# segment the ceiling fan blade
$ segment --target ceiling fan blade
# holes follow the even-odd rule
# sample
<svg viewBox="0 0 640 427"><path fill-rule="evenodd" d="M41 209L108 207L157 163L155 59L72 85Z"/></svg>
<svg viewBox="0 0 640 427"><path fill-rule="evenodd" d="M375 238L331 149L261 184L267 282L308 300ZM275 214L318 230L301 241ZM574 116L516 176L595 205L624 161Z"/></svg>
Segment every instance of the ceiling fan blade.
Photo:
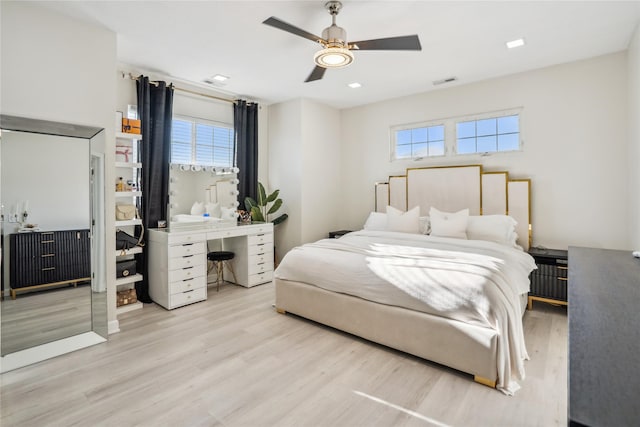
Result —
<svg viewBox="0 0 640 427"><path fill-rule="evenodd" d="M322 79L324 74L326 70L326 68L316 65L312 72L311 73L305 81L305 82L309 82L318 80Z"/></svg>
<svg viewBox="0 0 640 427"><path fill-rule="evenodd" d="M411 35L409 36L403 36L379 39L375 39L355 42L350 42L349 45L351 49L358 50L414 50L421 51L421 45L417 35Z"/></svg>
<svg viewBox="0 0 640 427"><path fill-rule="evenodd" d="M275 17L271 17L262 22L265 24L296 35L310 40L316 42L323 40L322 38L283 21Z"/></svg>

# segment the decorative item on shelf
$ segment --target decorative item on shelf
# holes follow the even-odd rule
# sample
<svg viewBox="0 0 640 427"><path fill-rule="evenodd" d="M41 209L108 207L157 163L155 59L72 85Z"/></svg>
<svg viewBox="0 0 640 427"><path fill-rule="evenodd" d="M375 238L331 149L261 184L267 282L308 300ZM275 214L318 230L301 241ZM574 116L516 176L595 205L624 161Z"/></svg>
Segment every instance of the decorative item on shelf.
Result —
<svg viewBox="0 0 640 427"><path fill-rule="evenodd" d="M274 192L267 196L263 184L259 182L258 185L258 200L256 201L250 197L245 197L245 208L251 213L252 221L265 222L272 222L274 226L283 222L288 218L288 214L283 214L271 221L269 220L269 216L278 211L282 204L282 199L278 199L279 190L275 190Z"/></svg>
<svg viewBox="0 0 640 427"><path fill-rule="evenodd" d="M127 118L130 119L139 119L138 110L137 105L129 104L127 106Z"/></svg>
<svg viewBox="0 0 640 427"><path fill-rule="evenodd" d="M116 145L116 152L115 150L116 158L116 162L124 162L128 163L130 160L129 155L133 154L132 149L132 147L127 145Z"/></svg>
<svg viewBox="0 0 640 427"><path fill-rule="evenodd" d="M116 250L122 250L122 255L126 255L126 251L137 246L142 247L144 246L143 240L144 232L144 228L142 228L141 236L137 237L133 236L126 232L117 228L116 233Z"/></svg>
<svg viewBox="0 0 640 427"><path fill-rule="evenodd" d="M23 224L19 227L18 232L20 233L41 231L41 230L38 226L38 224L34 224L28 223L27 224Z"/></svg>
<svg viewBox="0 0 640 427"><path fill-rule="evenodd" d="M130 119L122 119L122 130L124 133L135 134L141 134L141 122L140 120Z"/></svg>
<svg viewBox="0 0 640 427"><path fill-rule="evenodd" d="M116 277L121 278L136 275L136 269L137 265L135 259L131 260L124 260L116 262Z"/></svg>
<svg viewBox="0 0 640 427"><path fill-rule="evenodd" d="M238 218L239 222L246 224L251 223L251 213L244 210L238 210Z"/></svg>
<svg viewBox="0 0 640 427"><path fill-rule="evenodd" d="M126 204L120 204L115 206L116 214L116 220L121 221L125 221L129 220L138 219L139 217L138 211L136 205Z"/></svg>
<svg viewBox="0 0 640 427"><path fill-rule="evenodd" d="M137 296L135 288L117 291L117 295L116 306L118 307L126 305L133 304L137 302Z"/></svg>
<svg viewBox="0 0 640 427"><path fill-rule="evenodd" d="M123 177L119 177L119 178L116 184L116 192L122 192L126 190L124 182Z"/></svg>

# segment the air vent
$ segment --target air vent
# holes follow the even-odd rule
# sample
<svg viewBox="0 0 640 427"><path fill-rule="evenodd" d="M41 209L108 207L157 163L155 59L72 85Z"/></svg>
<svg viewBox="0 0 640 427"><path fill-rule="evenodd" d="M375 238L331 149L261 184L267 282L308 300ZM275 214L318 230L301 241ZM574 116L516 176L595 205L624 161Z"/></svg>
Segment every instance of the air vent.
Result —
<svg viewBox="0 0 640 427"><path fill-rule="evenodd" d="M453 82L457 80L457 77L450 77L445 79L437 80L432 82L434 86L436 85L440 85Z"/></svg>
<svg viewBox="0 0 640 427"><path fill-rule="evenodd" d="M218 87L220 87L225 86L227 81L229 77L218 74L214 75L214 76L207 78L203 80L204 83Z"/></svg>

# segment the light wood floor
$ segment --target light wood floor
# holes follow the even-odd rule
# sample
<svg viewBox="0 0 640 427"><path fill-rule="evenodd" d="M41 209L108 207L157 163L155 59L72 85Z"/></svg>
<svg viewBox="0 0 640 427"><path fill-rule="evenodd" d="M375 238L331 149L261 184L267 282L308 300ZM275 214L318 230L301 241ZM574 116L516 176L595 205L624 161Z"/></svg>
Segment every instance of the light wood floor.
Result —
<svg viewBox="0 0 640 427"><path fill-rule="evenodd" d="M274 296L273 284L248 289L224 285L218 294L210 288L208 301L170 311L151 305L119 317L121 333L110 336L107 343L4 374L0 378L1 391L0 426L372 426L543 426L566 425L567 337L566 309L537 302L524 319L527 344L531 359L526 365L527 377L518 393L511 397L473 382L469 376L350 336L291 315L277 314L272 307Z"/></svg>
<svg viewBox="0 0 640 427"><path fill-rule="evenodd" d="M1 354L3 355L92 330L91 303L92 294L90 284L81 284L76 287L66 286L30 293L19 294L15 300L8 297L2 301L1 318Z"/></svg>

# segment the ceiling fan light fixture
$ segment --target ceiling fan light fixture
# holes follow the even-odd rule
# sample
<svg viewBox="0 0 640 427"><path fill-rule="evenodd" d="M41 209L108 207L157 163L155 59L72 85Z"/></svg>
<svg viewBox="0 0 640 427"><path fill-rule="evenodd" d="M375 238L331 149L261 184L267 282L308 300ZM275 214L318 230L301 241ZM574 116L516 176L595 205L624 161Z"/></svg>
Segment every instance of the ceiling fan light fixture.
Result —
<svg viewBox="0 0 640 427"><path fill-rule="evenodd" d="M353 62L353 55L348 49L339 47L328 47L315 53L314 58L314 62L319 66L326 68L338 68L347 66Z"/></svg>

